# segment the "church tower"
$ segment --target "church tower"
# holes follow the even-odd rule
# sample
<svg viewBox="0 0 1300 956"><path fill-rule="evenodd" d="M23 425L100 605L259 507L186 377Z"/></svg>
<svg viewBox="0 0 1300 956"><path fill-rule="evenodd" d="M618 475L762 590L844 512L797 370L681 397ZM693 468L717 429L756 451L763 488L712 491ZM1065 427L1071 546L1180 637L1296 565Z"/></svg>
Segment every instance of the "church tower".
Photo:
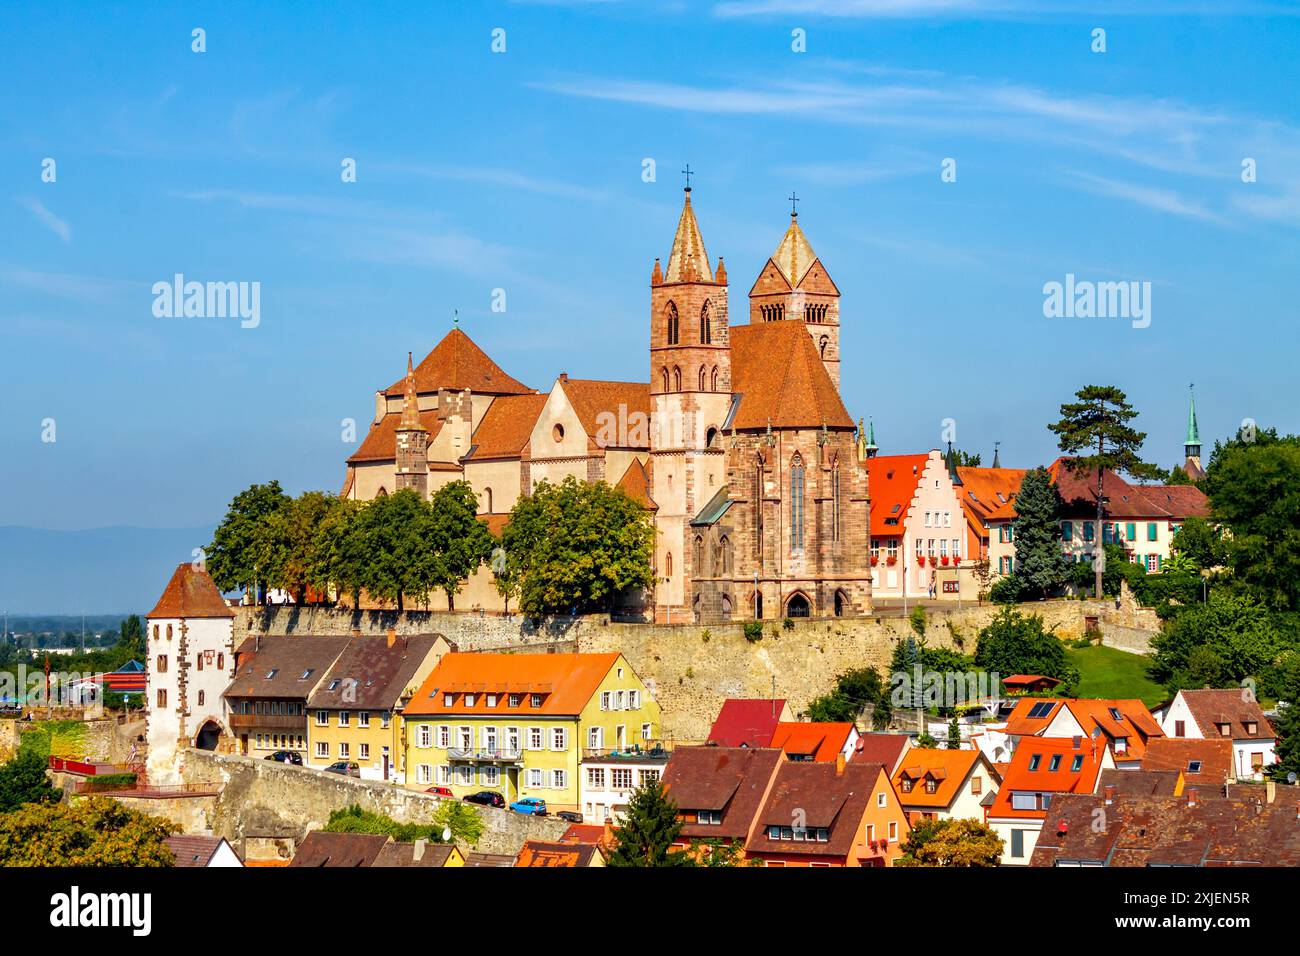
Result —
<svg viewBox="0 0 1300 956"><path fill-rule="evenodd" d="M810 335L837 390L840 384L839 311L840 292L816 255L798 223L798 213L792 208L790 223L778 247L766 263L750 291L750 323L786 320L803 321Z"/></svg>
<svg viewBox="0 0 1300 956"><path fill-rule="evenodd" d="M658 505L656 555L656 616L662 619L681 619L672 615L685 604L690 591L692 553L685 546L689 523L724 485L725 473L722 433L732 402L726 271L720 257L715 271L710 263L691 202L691 188L687 182L683 208L665 269L656 258L651 279L650 391L652 412L650 466L651 496Z"/></svg>
<svg viewBox="0 0 1300 956"><path fill-rule="evenodd" d="M1201 461L1201 445L1194 401L1194 393L1189 385L1190 400L1186 439L1184 443L1185 456L1184 470L1190 480L1195 481L1204 478L1206 474Z"/></svg>
<svg viewBox="0 0 1300 956"><path fill-rule="evenodd" d="M428 431L421 423L411 354L408 351L408 368L401 416L395 428L396 445L395 452L395 463L396 469L395 486L397 490L411 488L417 491L422 498L427 498L428 474Z"/></svg>

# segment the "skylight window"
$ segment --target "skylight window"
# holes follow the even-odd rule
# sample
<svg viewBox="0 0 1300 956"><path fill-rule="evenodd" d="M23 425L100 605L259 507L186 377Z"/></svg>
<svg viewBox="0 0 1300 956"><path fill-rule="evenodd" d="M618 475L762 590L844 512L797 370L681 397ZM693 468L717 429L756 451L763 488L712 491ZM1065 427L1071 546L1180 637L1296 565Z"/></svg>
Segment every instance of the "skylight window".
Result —
<svg viewBox="0 0 1300 956"><path fill-rule="evenodd" d="M1191 760L1188 765L1188 773L1201 773L1202 761L1198 760Z"/></svg>
<svg viewBox="0 0 1300 956"><path fill-rule="evenodd" d="M1039 767L1041 760L1041 754L1033 754L1030 759L1028 767L1029 771L1036 771Z"/></svg>
<svg viewBox="0 0 1300 956"><path fill-rule="evenodd" d="M308 668L302 674L298 680L307 680L314 673L314 669Z"/></svg>
<svg viewBox="0 0 1300 956"><path fill-rule="evenodd" d="M1076 754L1073 758L1071 768L1072 773L1081 771L1083 763L1083 756L1080 754Z"/></svg>
<svg viewBox="0 0 1300 956"><path fill-rule="evenodd" d="M1062 760L1062 755L1058 754L1053 754L1049 763L1049 772L1054 772L1058 771Z"/></svg>
<svg viewBox="0 0 1300 956"><path fill-rule="evenodd" d="M1120 711L1117 707L1110 707L1108 709L1111 716L1114 720L1119 721L1123 719L1122 713Z"/></svg>
<svg viewBox="0 0 1300 956"><path fill-rule="evenodd" d="M274 678L278 673L279 668L272 668L267 674L265 679L270 680Z"/></svg>
<svg viewBox="0 0 1300 956"><path fill-rule="evenodd" d="M1044 701L1035 704L1031 709L1028 715L1029 719L1040 719L1048 716L1051 712L1054 705L1052 701Z"/></svg>

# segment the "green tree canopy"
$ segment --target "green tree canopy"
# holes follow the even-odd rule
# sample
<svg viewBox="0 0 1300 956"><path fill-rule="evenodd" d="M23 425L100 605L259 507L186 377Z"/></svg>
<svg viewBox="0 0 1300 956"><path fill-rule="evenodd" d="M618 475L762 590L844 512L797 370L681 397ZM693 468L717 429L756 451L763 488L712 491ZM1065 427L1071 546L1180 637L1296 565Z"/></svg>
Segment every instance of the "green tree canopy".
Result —
<svg viewBox="0 0 1300 956"><path fill-rule="evenodd" d="M36 748L24 748L10 761L0 766L0 813L7 813L27 804L45 804L58 802L62 792L50 785L46 771L47 759Z"/></svg>
<svg viewBox="0 0 1300 956"><path fill-rule="evenodd" d="M312 572L312 545L319 530L339 505L339 499L330 493L318 491L306 491L296 498L288 499L268 517L265 535L269 560L267 579L271 585L285 589L300 603L304 603Z"/></svg>
<svg viewBox="0 0 1300 956"><path fill-rule="evenodd" d="M1153 656L1150 672L1152 678L1172 691L1206 686L1231 686L1248 677L1261 677L1294 641L1294 636L1281 627L1279 617L1250 595L1214 591L1208 603L1190 605L1164 623L1161 630L1151 641Z"/></svg>
<svg viewBox="0 0 1300 956"><path fill-rule="evenodd" d="M999 865L1005 842L988 826L974 819L950 818L951 819L921 821L913 827L901 849L903 854L895 865L917 867L991 867Z"/></svg>
<svg viewBox="0 0 1300 956"><path fill-rule="evenodd" d="M477 497L468 481L452 481L436 491L431 499L429 522L430 544L434 552L432 586L443 591L447 599L449 609L454 610L455 593L476 569L491 556L495 541L486 525L476 517L478 505Z"/></svg>
<svg viewBox="0 0 1300 956"><path fill-rule="evenodd" d="M1068 663L1064 644L1054 635L1044 629L1041 617L1023 614L1011 606L1004 606L992 622L980 631L974 661L976 666L1004 677L1019 674L1043 675L1059 679L1067 689L1077 683L1078 673Z"/></svg>
<svg viewBox="0 0 1300 956"><path fill-rule="evenodd" d="M653 585L652 562L654 531L647 512L621 490L602 482L580 482L571 476L558 485L543 481L516 502L502 536L505 568L497 569L498 589L505 597L516 596L523 612L536 615L609 609L617 593L629 588L648 588Z"/></svg>
<svg viewBox="0 0 1300 956"><path fill-rule="evenodd" d="M673 844L680 835L683 826L677 815L677 806L657 779L640 787L632 793L622 823L614 831L614 844L606 859L607 865L615 867L664 867L693 865L687 851L673 849Z"/></svg>
<svg viewBox="0 0 1300 956"><path fill-rule="evenodd" d="M175 856L163 841L178 828L169 821L132 810L108 797L88 797L71 804L30 804L10 813L0 814L0 866L83 867L171 867Z"/></svg>
<svg viewBox="0 0 1300 956"><path fill-rule="evenodd" d="M855 722L869 704L873 709L873 726L880 728L887 725L892 714L889 686L874 668L864 667L846 671L837 677L834 689L828 694L819 697L810 702L806 714L809 720L815 722Z"/></svg>
<svg viewBox="0 0 1300 956"><path fill-rule="evenodd" d="M206 551L206 566L214 582L223 592L250 589L256 593L266 585L274 568L283 563L284 555L271 531L270 520L274 514L284 508L290 499L283 492L278 482L274 480L264 484L255 484L235 496Z"/></svg>
<svg viewBox="0 0 1300 956"><path fill-rule="evenodd" d="M359 537L367 555L361 569L360 584L372 597L393 603L399 612L403 610L406 596L425 603L436 578L436 556L433 546L432 517L430 505L414 489L403 489L392 494L375 498L359 512L358 520L348 528Z"/></svg>

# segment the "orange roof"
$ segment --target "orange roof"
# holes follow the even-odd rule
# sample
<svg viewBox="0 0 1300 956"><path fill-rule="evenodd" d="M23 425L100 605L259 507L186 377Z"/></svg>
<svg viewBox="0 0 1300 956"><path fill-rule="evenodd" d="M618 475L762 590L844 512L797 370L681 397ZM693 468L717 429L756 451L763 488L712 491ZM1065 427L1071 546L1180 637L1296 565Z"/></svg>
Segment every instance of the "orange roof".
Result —
<svg viewBox="0 0 1300 956"><path fill-rule="evenodd" d="M556 843L530 839L524 843L514 865L518 867L556 867L571 868L592 866L598 851L596 846L588 844Z"/></svg>
<svg viewBox="0 0 1300 956"><path fill-rule="evenodd" d="M873 457L866 460L870 500L871 537L899 537L903 536L906 514L928 461L929 453Z"/></svg>
<svg viewBox="0 0 1300 956"><path fill-rule="evenodd" d="M982 758L979 750L950 750L911 748L893 777L893 783L903 806L946 807L953 802L971 771ZM935 792L929 792L924 782L928 777L936 782ZM903 792L902 783L905 778L912 782L912 790Z"/></svg>
<svg viewBox="0 0 1300 956"><path fill-rule="evenodd" d="M498 366L459 328L453 328L414 369L415 389L422 394L445 388L459 391L467 388L476 393L501 395L534 393L534 391L511 377ZM404 376L386 390L387 395L404 394L406 380Z"/></svg>
<svg viewBox="0 0 1300 956"><path fill-rule="evenodd" d="M147 618L231 618L235 616L234 612L227 604L206 570L196 570L191 563L187 562L179 565L173 574L155 608L148 614Z"/></svg>
<svg viewBox="0 0 1300 956"><path fill-rule="evenodd" d="M1112 741L1120 736L1127 739L1126 753L1119 755L1127 759L1140 759L1145 751L1146 739L1154 737L1162 737L1163 733L1145 705L1139 700L1062 699L1025 697L1018 701L1007 722L1006 733L1013 736L1038 736L1043 734L1063 709L1068 709L1085 735L1090 736L1094 729L1099 729ZM1031 718L1029 713L1039 706L1050 707L1043 717ZM1120 714L1118 720L1111 712L1112 707Z"/></svg>
<svg viewBox="0 0 1300 956"><path fill-rule="evenodd" d="M475 460L498 458L518 458L527 444L539 416L548 398L546 394L498 396L492 401L471 438L472 452L469 458Z"/></svg>
<svg viewBox="0 0 1300 956"><path fill-rule="evenodd" d="M621 489L646 510L656 511L658 506L649 495L649 477L646 466L641 463L639 459L633 459L627 470L617 483L617 487Z"/></svg>
<svg viewBox="0 0 1300 956"><path fill-rule="evenodd" d="M812 754L815 762L832 762L843 750L854 728L852 722L778 722L770 747L782 749L787 755L799 755Z"/></svg>
<svg viewBox="0 0 1300 956"><path fill-rule="evenodd" d="M614 653L592 654L509 654L453 652L445 655L416 693L404 711L405 718L446 715L499 715L503 717L552 716L573 716L581 712L621 655ZM533 708L530 697L541 694L541 705ZM488 694L496 695L495 707L488 706ZM519 695L518 705L510 706L511 695ZM473 695L473 705L466 705L466 695Z"/></svg>
<svg viewBox="0 0 1300 956"><path fill-rule="evenodd" d="M1014 510L1010 504L1017 494L1026 471L1024 469L967 467L958 466L957 473L963 484L957 489L964 511L982 538L988 536L987 522L997 516L1008 515L1014 518Z"/></svg>
<svg viewBox="0 0 1300 956"><path fill-rule="evenodd" d="M376 423L372 424L366 437L356 451L346 460L350 463L369 461L386 461L395 459L396 445L396 430L402 418L401 412L388 412ZM419 412L420 425L428 432L428 440L430 444L440 431L443 421L438 415L436 408Z"/></svg>
<svg viewBox="0 0 1300 956"><path fill-rule="evenodd" d="M852 429L854 424L825 368L804 322L785 320L731 327L732 391L742 396L732 421L733 427L740 429L763 429L770 423L773 428L821 428Z"/></svg>
<svg viewBox="0 0 1300 956"><path fill-rule="evenodd" d="M988 813L989 818L1005 818L1044 819L1050 810L1034 809L1017 809L1012 806L1012 793L1092 793L1099 775L1105 748L1098 748L1090 737L1081 737L1077 749L1073 738L1026 738L1019 743L1003 777L1001 786Z"/></svg>
<svg viewBox="0 0 1300 956"><path fill-rule="evenodd" d="M503 531L509 521L510 513L491 513L477 516L479 520L486 524L491 534L495 537L500 538Z"/></svg>
<svg viewBox="0 0 1300 956"><path fill-rule="evenodd" d="M572 379L562 375L560 383L589 438L594 441L604 438L604 447L624 447L649 448L650 387L648 383ZM646 416L641 424L631 418L634 412Z"/></svg>

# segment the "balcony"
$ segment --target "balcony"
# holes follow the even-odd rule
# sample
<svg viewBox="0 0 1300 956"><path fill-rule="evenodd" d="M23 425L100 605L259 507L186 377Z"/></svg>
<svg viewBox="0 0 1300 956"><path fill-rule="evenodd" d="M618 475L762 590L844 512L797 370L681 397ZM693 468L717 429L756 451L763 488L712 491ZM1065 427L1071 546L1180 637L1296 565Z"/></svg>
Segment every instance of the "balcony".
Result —
<svg viewBox="0 0 1300 956"><path fill-rule="evenodd" d="M510 748L506 747L488 748L461 748L453 747L448 749L448 758L453 761L466 761L499 764L503 763L522 764L522 747Z"/></svg>
<svg viewBox="0 0 1300 956"><path fill-rule="evenodd" d="M251 730L274 731L284 730L289 731L306 732L307 726L307 714L289 716L281 715L249 714L229 714L229 723L232 731L246 731Z"/></svg>

